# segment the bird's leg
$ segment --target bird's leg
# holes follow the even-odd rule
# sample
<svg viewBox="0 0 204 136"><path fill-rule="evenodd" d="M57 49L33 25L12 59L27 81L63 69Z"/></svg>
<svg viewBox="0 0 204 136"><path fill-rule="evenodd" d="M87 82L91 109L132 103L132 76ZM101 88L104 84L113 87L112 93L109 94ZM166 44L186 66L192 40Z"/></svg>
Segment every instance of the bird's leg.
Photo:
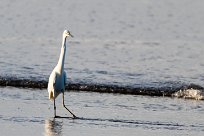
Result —
<svg viewBox="0 0 204 136"><path fill-rule="evenodd" d="M77 118L65 105L64 103L64 91L62 95L63 95L62 98L63 96L63 107L68 111L69 111L70 114L72 114L73 118Z"/></svg>
<svg viewBox="0 0 204 136"><path fill-rule="evenodd" d="M56 108L55 101L55 97L54 99L54 117L56 118L57 117L56 114Z"/></svg>

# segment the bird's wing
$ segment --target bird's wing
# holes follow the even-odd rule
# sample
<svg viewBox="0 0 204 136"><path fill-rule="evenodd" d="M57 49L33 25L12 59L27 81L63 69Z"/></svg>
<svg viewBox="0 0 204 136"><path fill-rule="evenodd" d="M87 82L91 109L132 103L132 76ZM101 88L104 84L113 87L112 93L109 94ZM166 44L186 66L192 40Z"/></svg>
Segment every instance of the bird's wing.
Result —
<svg viewBox="0 0 204 136"><path fill-rule="evenodd" d="M55 89L56 77L57 75L55 71L53 70L49 78L48 87L49 98L52 99L54 97L55 93Z"/></svg>
<svg viewBox="0 0 204 136"><path fill-rule="evenodd" d="M54 87L54 85L56 81L56 77L57 75L55 71L53 69L53 72L51 74L49 78L49 85Z"/></svg>

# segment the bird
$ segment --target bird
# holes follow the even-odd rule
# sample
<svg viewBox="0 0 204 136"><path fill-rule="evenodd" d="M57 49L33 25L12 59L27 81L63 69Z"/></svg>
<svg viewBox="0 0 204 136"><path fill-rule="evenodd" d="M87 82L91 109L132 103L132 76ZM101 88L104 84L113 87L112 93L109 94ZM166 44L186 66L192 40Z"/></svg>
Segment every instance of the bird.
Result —
<svg viewBox="0 0 204 136"><path fill-rule="evenodd" d="M62 37L62 43L60 55L59 59L57 64L51 73L49 78L48 87L49 99L54 101L54 118L61 117L56 115L56 110L55 99L56 99L58 95L62 93L62 104L65 109L74 117L72 118L76 118L76 116L65 106L64 99L64 94L66 82L66 72L64 70L64 66L66 50L66 43L67 37L73 37L73 35L68 30L64 30Z"/></svg>

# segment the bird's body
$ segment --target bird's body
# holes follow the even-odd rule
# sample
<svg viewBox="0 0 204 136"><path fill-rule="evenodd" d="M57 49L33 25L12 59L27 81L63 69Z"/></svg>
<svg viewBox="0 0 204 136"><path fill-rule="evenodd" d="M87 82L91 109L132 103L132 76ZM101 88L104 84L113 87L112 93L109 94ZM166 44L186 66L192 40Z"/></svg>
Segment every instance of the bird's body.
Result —
<svg viewBox="0 0 204 136"><path fill-rule="evenodd" d="M50 100L56 99L57 96L65 90L66 80L66 73L64 70L63 73L61 73L58 71L58 67L56 66L52 72L49 79L48 89L49 97Z"/></svg>
<svg viewBox="0 0 204 136"><path fill-rule="evenodd" d="M58 63L53 70L49 78L48 88L49 98L49 99L53 99L55 98L61 93L65 90L66 78L66 72L64 70L64 63L66 51L66 36L63 35L62 45L61 50L60 56L58 62Z"/></svg>
<svg viewBox="0 0 204 136"><path fill-rule="evenodd" d="M60 56L58 62L58 63L54 69L53 70L49 78L48 87L49 99L54 100L54 114L56 118L56 111L55 100L60 93L62 93L63 95L63 106L74 116L72 117L76 117L72 112L68 110L64 104L64 92L66 83L66 72L64 70L64 65L66 50L66 38L69 36L73 37L70 33L69 31L65 30L63 33L62 45L61 50Z"/></svg>

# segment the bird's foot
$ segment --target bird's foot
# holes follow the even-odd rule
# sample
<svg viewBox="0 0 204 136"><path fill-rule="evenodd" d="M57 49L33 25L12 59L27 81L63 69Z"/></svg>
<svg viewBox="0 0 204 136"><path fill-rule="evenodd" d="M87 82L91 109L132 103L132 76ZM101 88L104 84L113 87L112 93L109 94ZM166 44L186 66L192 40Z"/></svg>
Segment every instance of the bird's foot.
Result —
<svg viewBox="0 0 204 136"><path fill-rule="evenodd" d="M54 118L60 118L60 116L56 116L55 114Z"/></svg>
<svg viewBox="0 0 204 136"><path fill-rule="evenodd" d="M78 117L74 115L73 114L73 119L77 119Z"/></svg>

